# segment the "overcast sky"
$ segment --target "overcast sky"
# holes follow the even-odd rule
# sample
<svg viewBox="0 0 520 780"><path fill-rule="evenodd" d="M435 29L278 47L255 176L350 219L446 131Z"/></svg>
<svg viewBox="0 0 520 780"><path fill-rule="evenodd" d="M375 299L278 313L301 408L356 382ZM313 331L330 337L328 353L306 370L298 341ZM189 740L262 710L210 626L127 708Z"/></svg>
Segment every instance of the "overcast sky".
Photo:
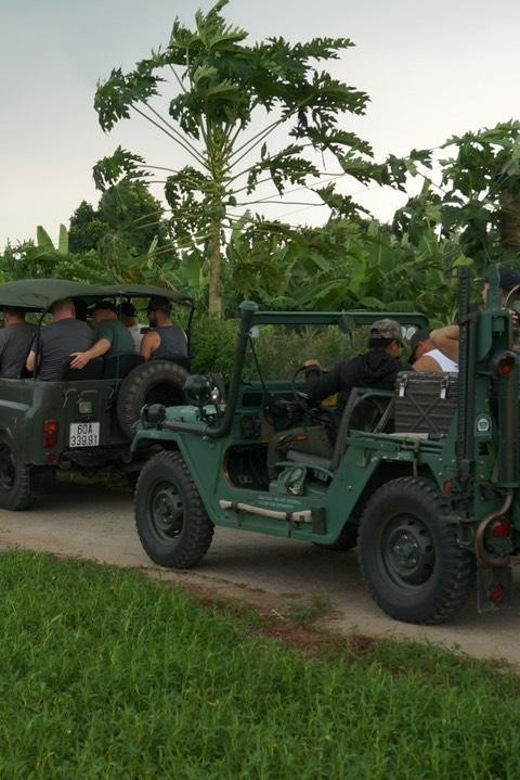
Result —
<svg viewBox="0 0 520 780"><path fill-rule="evenodd" d="M0 151L0 250L9 238L12 242L34 237L37 224L42 224L54 238L83 199L97 203L91 172L94 163L120 145L143 155L149 164L176 166L175 148L158 144L157 133L137 120L121 123L108 136L102 133L92 106L96 82L107 77L112 67L127 69L167 40L175 15L191 27L196 8L208 9L214 3L204 0L89 0L0 0L2 43L0 50L1 147ZM336 73L344 80L371 95L367 115L362 120L345 124L373 144L377 157L437 146L450 135L520 117L518 74L520 70L520 4L511 0L439 0L429 4L412 0L290 0L232 0L225 11L226 18L250 31L250 42L278 34L295 41L319 36L350 37L357 47L346 52ZM299 209L286 205L278 216L312 224L326 219L325 209ZM381 218L389 218L393 204L372 188L358 198Z"/></svg>

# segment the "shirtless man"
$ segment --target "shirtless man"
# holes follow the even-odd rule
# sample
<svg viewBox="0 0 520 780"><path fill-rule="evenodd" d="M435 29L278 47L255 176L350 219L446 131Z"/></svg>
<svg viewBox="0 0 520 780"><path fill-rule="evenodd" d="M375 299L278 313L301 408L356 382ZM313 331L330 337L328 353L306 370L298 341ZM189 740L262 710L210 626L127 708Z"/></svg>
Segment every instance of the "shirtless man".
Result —
<svg viewBox="0 0 520 780"><path fill-rule="evenodd" d="M430 331L426 329L422 329L415 332L410 341L412 352L410 361L414 371L422 373L449 372L458 373L458 363L438 349L430 336ZM458 344L457 346L457 358L458 356Z"/></svg>
<svg viewBox="0 0 520 780"><path fill-rule="evenodd" d="M451 325L440 329L432 331L430 335L431 340L436 348L453 361L458 362L459 356L459 349L460 329L458 325ZM502 292L503 302L505 306L507 297L514 289L520 285L520 272L514 269L504 266L499 267L499 285ZM487 294L490 286L488 281L486 280L482 293L484 304L487 300Z"/></svg>

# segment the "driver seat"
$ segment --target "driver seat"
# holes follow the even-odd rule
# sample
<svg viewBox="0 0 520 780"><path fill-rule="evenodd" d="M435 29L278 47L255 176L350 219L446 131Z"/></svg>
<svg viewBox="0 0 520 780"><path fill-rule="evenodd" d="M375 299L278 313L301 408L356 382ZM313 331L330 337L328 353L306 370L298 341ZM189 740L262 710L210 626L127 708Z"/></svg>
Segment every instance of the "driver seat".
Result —
<svg viewBox="0 0 520 780"><path fill-rule="evenodd" d="M267 466L270 479L276 478L276 465L283 461L289 460L317 466L332 471L336 470L347 447L350 430L378 432L387 430L393 411L393 392L366 388L352 388L342 414L334 444L332 444L325 425L316 425L291 429L276 434L269 443L267 457Z"/></svg>
<svg viewBox="0 0 520 780"><path fill-rule="evenodd" d="M334 451L325 426L314 425L310 426L294 428L276 433L269 443L267 454L267 467L270 480L276 476L276 466L282 461L299 459L313 462L328 469Z"/></svg>

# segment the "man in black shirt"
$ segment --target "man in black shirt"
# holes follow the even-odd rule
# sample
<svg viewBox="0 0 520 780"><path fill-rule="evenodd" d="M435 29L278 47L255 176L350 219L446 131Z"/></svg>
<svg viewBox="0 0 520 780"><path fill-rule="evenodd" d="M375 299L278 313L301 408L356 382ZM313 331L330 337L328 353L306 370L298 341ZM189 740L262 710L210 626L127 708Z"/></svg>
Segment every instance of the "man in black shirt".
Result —
<svg viewBox="0 0 520 780"><path fill-rule="evenodd" d="M326 427L322 424L303 427L277 433L269 443L267 461L270 478L274 479L276 475L276 463L285 460L287 451L294 448L298 451L328 458L332 456L342 416L351 391L354 387L393 390L397 374L401 371L410 370L410 366L401 360L403 348L403 339L401 327L398 322L388 319L383 319L373 323L370 329L369 348L368 352L348 360L341 361L329 372L325 371L317 360L309 360L304 363L308 397L311 402L317 402L335 394L339 394L339 402Z"/></svg>
<svg viewBox="0 0 520 780"><path fill-rule="evenodd" d="M351 359L339 362L330 372L325 372L317 361L311 359L305 363L308 396L311 401L319 401L337 393L340 395L340 411L344 408L352 387L393 390L397 374L401 371L410 370L410 366L401 360L403 348L403 339L401 327L398 322L390 319L383 319L373 323L370 329L369 351Z"/></svg>

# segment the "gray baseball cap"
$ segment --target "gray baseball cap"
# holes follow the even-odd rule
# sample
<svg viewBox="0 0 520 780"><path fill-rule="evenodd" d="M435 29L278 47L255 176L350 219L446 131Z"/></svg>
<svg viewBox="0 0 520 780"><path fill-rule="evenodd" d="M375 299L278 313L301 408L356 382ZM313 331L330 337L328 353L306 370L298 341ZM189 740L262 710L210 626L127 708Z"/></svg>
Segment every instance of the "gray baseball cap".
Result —
<svg viewBox="0 0 520 780"><path fill-rule="evenodd" d="M403 337L401 325L396 321L388 318L384 318L373 323L370 329L370 338L389 339L396 340L403 344Z"/></svg>

